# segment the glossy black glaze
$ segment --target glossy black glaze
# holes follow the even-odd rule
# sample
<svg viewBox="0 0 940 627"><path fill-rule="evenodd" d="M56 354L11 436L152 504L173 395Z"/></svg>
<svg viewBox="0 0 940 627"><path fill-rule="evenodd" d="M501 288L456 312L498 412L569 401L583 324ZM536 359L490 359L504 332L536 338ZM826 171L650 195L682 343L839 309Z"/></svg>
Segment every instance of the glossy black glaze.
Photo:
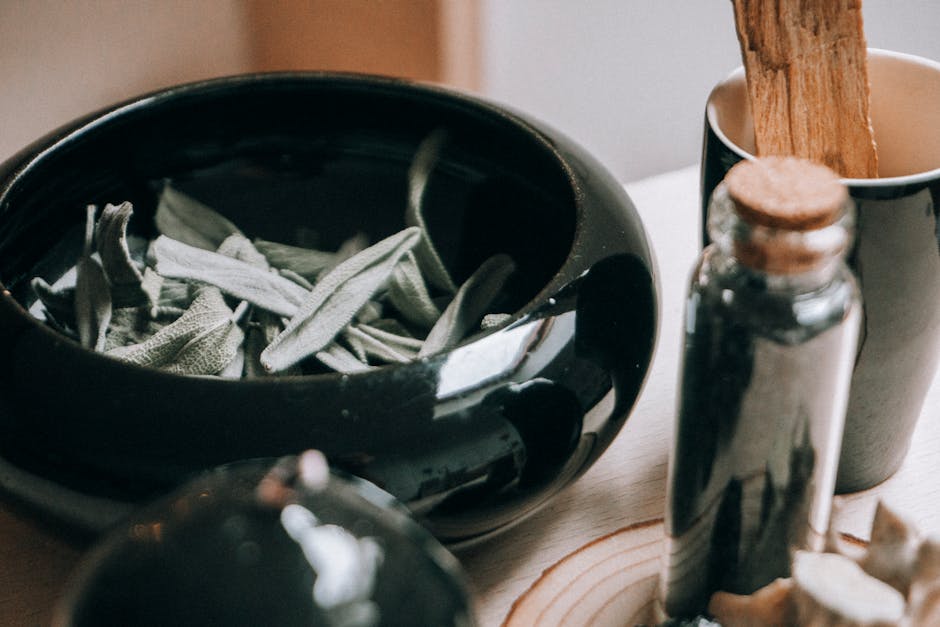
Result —
<svg viewBox="0 0 940 627"><path fill-rule="evenodd" d="M940 356L940 180L940 175L911 176L893 179L845 180L856 207L856 242L847 259L862 291L863 317L858 356L853 374L836 487L838 494L868 489L893 475L904 460L928 390L933 381ZM740 149L718 136L706 117L701 176L702 222L707 220L706 200L730 168L742 158ZM703 244L708 245L708 234L703 234Z"/></svg>
<svg viewBox="0 0 940 627"><path fill-rule="evenodd" d="M621 186L596 161L558 132L471 97L393 80L342 75L284 74L235 77L175 88L96 114L36 143L0 167L0 449L0 455L24 469L89 494L133 502L163 492L201 470L239 459L284 455L311 447L324 451L335 465L373 481L409 505L436 534L449 542L480 537L520 519L589 467L620 430L634 403L650 364L658 316L655 271L642 224ZM420 140L440 126L451 136L427 190L425 204L431 234L458 280L494 251L510 252L520 267L503 307L515 313L510 327L471 338L457 348L422 361L351 376L323 375L238 382L185 377L129 366L83 349L28 315L28 280L36 274L54 280L73 262L86 203L134 201L136 230L148 235L155 202L154 182L169 177L234 220L249 235L289 242L297 226L316 228L330 245L360 228L375 238L403 227L407 167Z"/></svg>
<svg viewBox="0 0 940 627"><path fill-rule="evenodd" d="M84 560L56 611L55 627L151 625L277 625L282 627L350 624L383 626L424 625L470 627L473 623L470 595L457 561L384 492L365 482L333 475L326 487L315 491L300 487L292 501L314 514L320 526L320 551L335 547L338 526L349 534L341 545L347 549L352 537L378 547L380 562L373 575L370 568L316 572L281 522L281 508L262 503L256 496L257 485L273 463L259 460L214 470L137 513L110 533ZM372 590L353 601L326 606L316 601L311 589L322 576L331 578L329 583L357 587L342 575L373 580ZM370 620L341 622L353 604L368 606Z"/></svg>

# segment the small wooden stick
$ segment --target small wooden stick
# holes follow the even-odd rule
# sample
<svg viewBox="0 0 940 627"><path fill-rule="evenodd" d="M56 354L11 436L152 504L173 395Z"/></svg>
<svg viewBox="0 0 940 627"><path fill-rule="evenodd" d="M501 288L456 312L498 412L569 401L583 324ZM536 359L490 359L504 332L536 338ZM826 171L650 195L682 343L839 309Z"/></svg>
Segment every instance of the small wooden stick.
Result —
<svg viewBox="0 0 940 627"><path fill-rule="evenodd" d="M877 156L869 115L869 85L867 75L867 59L860 0L733 0L736 26L746 73L758 155L799 156L825 164L845 178L877 178Z"/></svg>

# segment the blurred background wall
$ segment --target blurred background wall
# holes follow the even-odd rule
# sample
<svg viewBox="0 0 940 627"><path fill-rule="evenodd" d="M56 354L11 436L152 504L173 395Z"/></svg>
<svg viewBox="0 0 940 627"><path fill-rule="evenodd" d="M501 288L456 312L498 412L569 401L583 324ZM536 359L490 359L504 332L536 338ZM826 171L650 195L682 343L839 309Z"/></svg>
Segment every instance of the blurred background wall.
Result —
<svg viewBox="0 0 940 627"><path fill-rule="evenodd" d="M729 0L0 0L0 160L74 117L119 100L174 83L248 71L295 69L333 69L387 74L443 83L503 102L541 118L581 142L624 182L697 162L704 102L710 87L740 63ZM868 45L940 59L940 3L935 0L863 0Z"/></svg>

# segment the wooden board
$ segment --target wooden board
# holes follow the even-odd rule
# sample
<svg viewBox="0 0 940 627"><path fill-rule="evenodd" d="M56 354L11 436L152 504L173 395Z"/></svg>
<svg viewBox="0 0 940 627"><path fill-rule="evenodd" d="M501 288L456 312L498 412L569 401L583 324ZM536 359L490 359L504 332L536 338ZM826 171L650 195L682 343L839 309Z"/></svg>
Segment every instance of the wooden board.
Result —
<svg viewBox="0 0 940 627"><path fill-rule="evenodd" d="M630 625L658 623L657 594L664 541L664 526L661 518L629 526L584 545L548 569L513 605L504 623L503 627L521 627L535 625L542 627L564 626L619 627Z"/></svg>

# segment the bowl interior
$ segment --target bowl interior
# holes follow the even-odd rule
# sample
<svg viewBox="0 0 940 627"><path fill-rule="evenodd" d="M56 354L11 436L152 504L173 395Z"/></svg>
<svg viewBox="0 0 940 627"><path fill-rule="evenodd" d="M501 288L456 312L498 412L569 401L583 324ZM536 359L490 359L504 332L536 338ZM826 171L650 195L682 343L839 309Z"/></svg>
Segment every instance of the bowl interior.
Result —
<svg viewBox="0 0 940 627"><path fill-rule="evenodd" d="M77 126L15 173L0 191L0 282L27 308L34 300L28 281L36 275L53 282L75 263L81 246L85 205L131 201L136 209L130 230L145 237L154 235L152 218L160 186L166 179L232 220L250 237L308 246L312 238L320 248L335 250L343 240L361 231L373 242L403 228L408 196L408 170L421 141L440 128L448 135L425 190L423 206L430 236L456 282L466 278L486 258L500 251L511 255L519 268L505 291L504 311L517 311L538 294L562 265L570 252L576 226L576 202L570 179L549 145L520 123L497 110L432 89L390 81L322 75L265 75L237 78L184 87L137 100Z"/></svg>

